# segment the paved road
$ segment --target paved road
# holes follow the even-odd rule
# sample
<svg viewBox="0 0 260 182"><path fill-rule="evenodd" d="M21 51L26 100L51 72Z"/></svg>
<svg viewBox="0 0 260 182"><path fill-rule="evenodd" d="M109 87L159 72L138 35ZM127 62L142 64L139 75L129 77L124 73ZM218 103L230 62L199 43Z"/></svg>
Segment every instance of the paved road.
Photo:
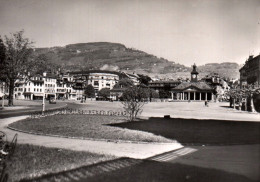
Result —
<svg viewBox="0 0 260 182"><path fill-rule="evenodd" d="M31 102L30 105L25 105L25 107L21 107L19 104L17 107L19 109L15 109L15 107L12 109L6 108L8 109L0 110L0 119L12 117L21 116L27 115L34 111L40 111L42 110L42 106L40 102L34 102L34 105L31 105ZM62 102L57 102L57 104L49 104L47 101L46 106L46 110L59 108L66 107L68 103L60 101Z"/></svg>
<svg viewBox="0 0 260 182"><path fill-rule="evenodd" d="M259 150L260 145L238 145L236 146L222 146L200 147L187 146L183 148L155 156L147 159L141 160L122 158L97 164L76 169L52 175L48 175L37 179L36 181L72 181L85 182L83 181L97 182L108 181L106 182L120 181L124 182L133 181L176 181L180 182L185 181L213 181L217 182L244 181L256 181L260 180L259 171L259 159L260 155Z"/></svg>
<svg viewBox="0 0 260 182"><path fill-rule="evenodd" d="M183 170L178 172L189 172L190 167L194 171L199 170L198 174L202 175L201 170L206 172L211 169L215 170L214 174L221 176L231 176L232 179L229 178L225 181L237 181L237 179L243 179L240 181L260 180L259 174L260 168L259 164L260 156L260 145L235 145L233 146L208 146L202 147L187 146L184 148L161 155L155 157L154 159L144 160L140 164L139 162L130 170L121 169L115 167L116 170L108 170L107 168L101 167L104 171L103 177L99 172L98 176L94 176L95 172L91 175L93 177L87 181L91 181L110 181L114 181L118 179L126 179L139 180L144 179L158 181L163 181L161 178L163 174L165 180L175 177L172 173L181 167ZM218 104L210 105L211 109L200 107L199 103L192 103L186 107L182 107L178 108L174 106L179 103L167 103L168 110L163 107L158 107L153 113L171 112L174 114L182 115L185 117L189 117L193 113L195 117L205 117L208 115L213 118L218 117L221 112L223 117L227 119L239 119L246 119L255 121L259 118L259 114L250 114L236 111L222 107L219 108ZM98 104L100 109L107 106L112 103L93 102L86 105L84 107L91 109ZM29 111L26 109L12 112L8 111L4 117L8 117L16 115L22 115ZM153 110L154 104L152 103L151 108L145 108L145 113L148 114L149 110ZM84 177L80 178L76 178L80 181L86 180L90 176ZM157 176L153 172L151 175L151 170L159 172ZM203 114L194 114L197 113L201 113L197 110L203 110ZM50 143L46 140L46 147ZM63 144L57 142L58 147ZM69 103L69 106L77 106L70 103ZM111 169L114 167L107 167ZM182 102L180 105L184 105ZM172 110L170 106L170 105L172 105ZM133 174L137 174L134 177ZM1 117L3 117L0 112Z"/></svg>
<svg viewBox="0 0 260 182"><path fill-rule="evenodd" d="M161 155L155 157L152 159L160 162L177 163L194 166L206 168L215 169L231 173L242 175L247 177L253 180L260 180L260 162L259 164L260 156L260 144L256 145L245 145L223 146L207 146L201 147L187 146L179 150L178 149L179 153L174 152Z"/></svg>

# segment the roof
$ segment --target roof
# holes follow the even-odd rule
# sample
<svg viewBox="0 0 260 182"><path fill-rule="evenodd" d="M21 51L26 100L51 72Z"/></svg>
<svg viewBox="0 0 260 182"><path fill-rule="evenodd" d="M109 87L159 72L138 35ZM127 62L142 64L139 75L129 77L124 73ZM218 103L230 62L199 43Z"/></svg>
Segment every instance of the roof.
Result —
<svg viewBox="0 0 260 182"><path fill-rule="evenodd" d="M181 91L185 90L189 88L194 88L200 90L205 90L210 91L214 89L205 82L182 82L181 84L177 86L173 89L171 90L177 91Z"/></svg>
<svg viewBox="0 0 260 182"><path fill-rule="evenodd" d="M176 80L160 80L156 81L153 81L149 82L149 84L154 83L182 83L180 81Z"/></svg>
<svg viewBox="0 0 260 182"><path fill-rule="evenodd" d="M44 81L42 80L29 80L32 82L37 82L44 83Z"/></svg>
<svg viewBox="0 0 260 182"><path fill-rule="evenodd" d="M121 75L122 73L115 71L101 70L89 70L85 71L80 71L70 72L71 75L83 74L96 73L107 73L112 74Z"/></svg>

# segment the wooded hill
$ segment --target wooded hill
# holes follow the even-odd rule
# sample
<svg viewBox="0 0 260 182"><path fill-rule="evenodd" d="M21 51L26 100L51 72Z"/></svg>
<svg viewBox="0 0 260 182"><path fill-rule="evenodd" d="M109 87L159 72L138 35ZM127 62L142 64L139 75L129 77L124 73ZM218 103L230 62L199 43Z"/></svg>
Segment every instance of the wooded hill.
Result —
<svg viewBox="0 0 260 182"><path fill-rule="evenodd" d="M163 58L159 58L153 55L132 48L128 48L122 44L105 42L95 42L93 43L85 43L71 44L64 47L38 48L34 49L36 53L46 56L49 63L54 65L54 67L61 67L61 69L69 71L75 71L88 70L95 69L119 71L135 72L141 74L146 74L152 76L169 74L174 76L179 73L184 73L184 75L188 74L192 68L170 61ZM238 77L238 65L235 63L226 64L228 63L223 63L221 64L207 64L207 65L198 67L200 72L216 72L222 75L222 72L227 77L233 78Z"/></svg>

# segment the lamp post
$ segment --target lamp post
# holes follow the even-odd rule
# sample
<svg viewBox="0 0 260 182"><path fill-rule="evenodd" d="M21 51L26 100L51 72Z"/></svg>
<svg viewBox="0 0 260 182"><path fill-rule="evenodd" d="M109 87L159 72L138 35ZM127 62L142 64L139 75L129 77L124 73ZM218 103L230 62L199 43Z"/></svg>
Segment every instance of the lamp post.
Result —
<svg viewBox="0 0 260 182"><path fill-rule="evenodd" d="M43 95L42 108L42 116L44 114L45 110L45 89L43 89Z"/></svg>
<svg viewBox="0 0 260 182"><path fill-rule="evenodd" d="M2 108L4 108L4 104L5 100L4 101L5 95L5 83L3 81L3 90L2 103Z"/></svg>

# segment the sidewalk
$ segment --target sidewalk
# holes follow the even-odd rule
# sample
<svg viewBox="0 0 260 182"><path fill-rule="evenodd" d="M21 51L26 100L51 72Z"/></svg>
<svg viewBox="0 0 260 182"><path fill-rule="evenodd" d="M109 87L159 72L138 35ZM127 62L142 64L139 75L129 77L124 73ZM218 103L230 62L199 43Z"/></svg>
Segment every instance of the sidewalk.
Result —
<svg viewBox="0 0 260 182"><path fill-rule="evenodd" d="M66 149L78 151L86 151L96 153L109 155L113 155L119 157L127 157L139 159L143 159L146 158L169 151L178 149L184 147L178 143L169 143L165 144L147 143L148 144L140 143L118 143L101 141L97 141L74 139L62 138L45 136L35 135L28 134L14 131L7 128L7 125L13 122L26 118L28 116L22 116L18 117L0 119L0 130L5 132L7 135L9 140L18 132L18 143L24 144L28 144L39 145L47 147L61 148Z"/></svg>

